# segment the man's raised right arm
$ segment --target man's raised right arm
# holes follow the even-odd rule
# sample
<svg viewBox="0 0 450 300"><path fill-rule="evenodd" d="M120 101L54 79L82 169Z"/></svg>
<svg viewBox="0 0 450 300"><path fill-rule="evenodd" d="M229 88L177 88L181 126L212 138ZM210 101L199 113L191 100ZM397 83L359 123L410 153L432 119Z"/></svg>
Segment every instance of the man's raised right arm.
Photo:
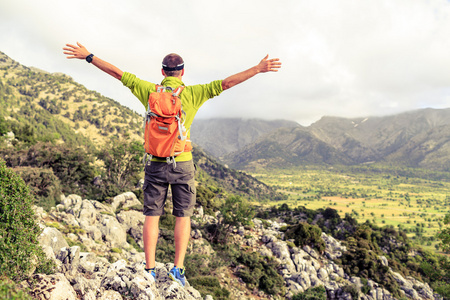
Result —
<svg viewBox="0 0 450 300"><path fill-rule="evenodd" d="M120 69L109 63L95 56L93 56L92 60L92 64L101 70L119 80L121 80L123 73ZM66 44L67 47L63 48L64 52L69 60L74 58L79 59L84 59L91 54L84 46L77 42L77 46L70 44Z"/></svg>
<svg viewBox="0 0 450 300"><path fill-rule="evenodd" d="M222 87L224 91L234 86L247 80L260 73L273 72L277 72L280 67L281 69L281 63L278 58L269 59L268 55L262 59L259 64L249 69L244 71L228 77L222 81Z"/></svg>

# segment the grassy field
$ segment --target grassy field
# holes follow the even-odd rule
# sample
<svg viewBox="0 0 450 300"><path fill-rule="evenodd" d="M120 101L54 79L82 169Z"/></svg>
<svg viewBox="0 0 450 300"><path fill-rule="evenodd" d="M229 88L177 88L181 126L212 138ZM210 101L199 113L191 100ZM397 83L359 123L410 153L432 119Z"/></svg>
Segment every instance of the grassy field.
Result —
<svg viewBox="0 0 450 300"><path fill-rule="evenodd" d="M278 201L272 201L265 204L272 206L286 203L291 207L304 206L310 209L314 209L330 207L337 210L342 217L347 213L351 215L361 223L369 220L380 226L392 225L405 231L417 243L430 250L436 251L435 246L437 242L434 237L443 224L443 218L449 212L450 196L450 184L447 180L429 179L437 177L429 173L424 177L422 172L420 178L398 174L395 170L374 171L368 167L356 172L348 168L332 168L328 169L312 168L306 168L291 170L281 170L255 174L253 176L287 195L287 199Z"/></svg>

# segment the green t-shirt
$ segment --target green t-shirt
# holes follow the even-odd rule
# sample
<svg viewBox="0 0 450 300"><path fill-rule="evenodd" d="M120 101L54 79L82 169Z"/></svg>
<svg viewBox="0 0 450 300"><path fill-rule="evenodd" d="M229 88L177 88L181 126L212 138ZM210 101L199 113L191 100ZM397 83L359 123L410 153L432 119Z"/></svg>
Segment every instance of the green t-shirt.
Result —
<svg viewBox="0 0 450 300"><path fill-rule="evenodd" d="M222 86L222 80L217 80L207 84L201 84L189 86L185 86L180 95L182 106L186 114L185 126L190 135L190 127L199 108L209 99L219 95L223 91ZM138 78L134 75L128 72L124 72L121 79L122 83L131 90L131 91L141 102L147 111L148 105L149 94L156 91L156 84L145 81ZM161 83L161 85L170 87L175 89L184 84L181 80L175 77L166 77ZM177 162L192 160L192 152L185 152L176 157Z"/></svg>

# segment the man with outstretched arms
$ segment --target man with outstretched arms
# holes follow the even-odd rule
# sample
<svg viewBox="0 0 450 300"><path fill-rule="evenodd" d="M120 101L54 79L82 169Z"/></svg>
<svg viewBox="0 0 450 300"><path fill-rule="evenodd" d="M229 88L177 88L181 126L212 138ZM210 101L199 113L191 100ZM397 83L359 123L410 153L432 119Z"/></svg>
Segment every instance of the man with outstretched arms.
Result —
<svg viewBox="0 0 450 300"><path fill-rule="evenodd" d="M143 236L146 261L146 270L156 277L155 268L155 257L156 247L159 231L159 219L162 214L169 185L171 186L173 202L173 215L177 218L174 232L175 244L175 256L174 267L169 273L170 278L185 286L185 276L184 261L190 236L191 226L190 220L196 200L196 192L194 182L194 173L195 169L192 159L192 154L189 150L175 157L175 165L169 165L165 159L157 157L153 157L150 164L146 164L145 168L144 195L144 211L145 219ZM188 132L197 111L208 99L218 96L221 92L247 80L259 73L276 72L282 66L278 59L269 59L268 55L255 66L244 71L231 76L223 80L218 80L205 84L187 86L181 81L184 74L184 61L179 55L171 53L163 59L161 72L164 78L160 85L175 89L181 86L185 86L180 95L179 96L183 109L186 114L184 126ZM147 110L149 94L156 92L156 84L139 79L135 75L122 71L115 66L95 56L78 42L77 45L68 44L63 49L68 58L85 60L110 75L121 81L141 102Z"/></svg>

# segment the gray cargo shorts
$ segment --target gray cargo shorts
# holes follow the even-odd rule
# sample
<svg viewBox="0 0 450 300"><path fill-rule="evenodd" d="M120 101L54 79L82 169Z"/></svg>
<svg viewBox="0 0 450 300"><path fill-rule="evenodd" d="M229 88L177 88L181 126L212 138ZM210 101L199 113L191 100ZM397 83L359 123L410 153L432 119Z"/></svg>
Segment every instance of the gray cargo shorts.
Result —
<svg viewBox="0 0 450 300"><path fill-rule="evenodd" d="M160 216L164 214L164 207L168 191L169 185L171 186L173 205L173 215L179 217L187 217L192 216L194 207L196 202L196 190L194 181L195 167L192 160L184 162L176 162L176 167L172 164L165 162L151 162L151 164L145 166L145 178L143 187L144 197L144 207L143 214L146 216Z"/></svg>

